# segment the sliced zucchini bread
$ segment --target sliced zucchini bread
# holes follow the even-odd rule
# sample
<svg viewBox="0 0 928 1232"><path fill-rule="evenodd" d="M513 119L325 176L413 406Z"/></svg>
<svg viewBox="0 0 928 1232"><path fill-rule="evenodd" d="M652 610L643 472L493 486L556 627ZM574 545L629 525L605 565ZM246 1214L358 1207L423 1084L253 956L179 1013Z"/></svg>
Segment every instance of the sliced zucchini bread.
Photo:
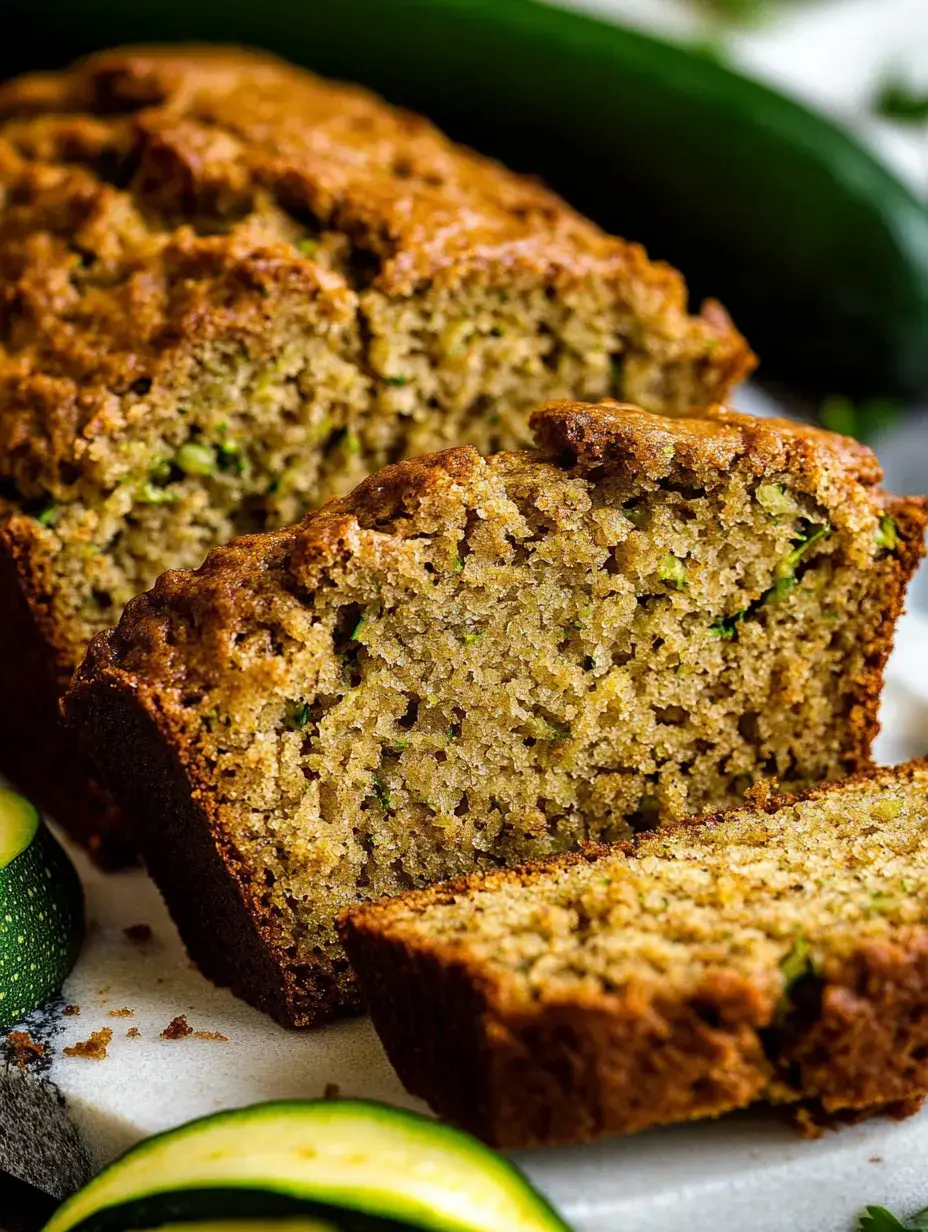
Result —
<svg viewBox="0 0 928 1232"><path fill-rule="evenodd" d="M526 442L528 408L546 397L622 395L669 414L724 397L753 364L749 349L716 304L688 316L683 280L634 245L608 237L540 186L454 145L427 123L360 90L326 82L269 57L226 49L121 50L95 56L65 72L25 77L0 88L0 616L7 659L0 681L0 766L63 821L95 842L116 821L57 728L57 703L93 633L115 623L124 604L168 567L197 567L210 547L246 532L287 524L386 462L463 442L488 450Z"/></svg>
<svg viewBox="0 0 928 1232"><path fill-rule="evenodd" d="M198 572L169 572L128 606L116 630L97 636L65 702L68 715L137 828L141 848L195 959L205 972L290 1024L314 1023L359 1005L353 977L335 931L335 914L349 903L556 852L590 839L611 840L711 805L734 804L757 778L774 775L794 787L867 766L884 665L907 580L922 552L925 502L885 496L873 454L849 440L784 421L765 421L714 409L701 419L665 419L625 405L554 403L533 416L540 450L483 456L467 446L389 467L296 526L245 538L213 552Z"/></svg>
<svg viewBox="0 0 928 1232"><path fill-rule="evenodd" d="M813 790L797 803L757 796L754 804L618 845L563 857L514 872L501 871L352 910L342 933L381 1037L405 1085L441 1113L500 1147L578 1141L727 1112L760 1100L795 1105L809 1130L826 1118L915 1111L928 1089L928 761Z"/></svg>

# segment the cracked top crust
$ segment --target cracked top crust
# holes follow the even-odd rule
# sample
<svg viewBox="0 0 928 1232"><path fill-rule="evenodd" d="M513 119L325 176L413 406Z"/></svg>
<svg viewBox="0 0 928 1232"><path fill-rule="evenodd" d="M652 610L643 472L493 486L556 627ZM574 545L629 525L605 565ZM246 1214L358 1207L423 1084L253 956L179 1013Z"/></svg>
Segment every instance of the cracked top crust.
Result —
<svg viewBox="0 0 928 1232"><path fill-rule="evenodd" d="M426 284L451 290L465 282L502 282L527 274L560 289L621 281L629 308L659 342L697 355L721 392L753 367L751 354L719 305L709 302L698 317L686 315L686 285L673 268L649 261L640 246L607 236L540 185L451 143L423 118L388 106L362 89L326 82L276 59L235 49L126 49L98 54L61 73L27 76L0 87L0 448L21 496L61 495L109 439L133 433L133 418L152 414L144 399L154 381L183 388L197 348L219 336L244 339L253 355L261 350L272 313L325 320L334 333L350 324L362 293L407 297ZM323 235L327 261L300 246L308 230Z"/></svg>

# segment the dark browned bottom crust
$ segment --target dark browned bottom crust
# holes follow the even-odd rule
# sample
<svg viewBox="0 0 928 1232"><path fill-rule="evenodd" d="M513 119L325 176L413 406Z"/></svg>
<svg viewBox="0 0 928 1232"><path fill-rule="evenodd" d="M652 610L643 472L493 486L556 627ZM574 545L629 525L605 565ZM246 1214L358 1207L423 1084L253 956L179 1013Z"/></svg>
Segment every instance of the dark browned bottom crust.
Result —
<svg viewBox="0 0 928 1232"><path fill-rule="evenodd" d="M765 1099L797 1104L803 1131L815 1133L823 1123L887 1112L896 1116L914 1113L928 1089L928 931L919 928L892 942L866 943L838 970L813 983L788 1011L772 1010L748 979L719 972L691 996L638 988L540 1003L517 1002L483 971L439 944L410 946L385 938L363 907L344 920L342 934L383 1044L404 1085L439 1113L498 1148L575 1143L729 1112Z"/></svg>
<svg viewBox="0 0 928 1232"><path fill-rule="evenodd" d="M180 744L165 733L171 731L155 700L124 673L115 672L104 683L71 695L70 717L80 714L80 721L107 750L108 781L130 820L142 819L142 824L131 827L131 835L162 895L190 955L204 975L266 1013L285 1026L306 1027L361 1010L361 1002L352 979L347 991L315 969L311 972L296 967L280 968L274 957L282 948L272 920L259 925L253 895L257 892L240 869L237 853L214 826L207 793L196 785L196 769L186 764Z"/></svg>

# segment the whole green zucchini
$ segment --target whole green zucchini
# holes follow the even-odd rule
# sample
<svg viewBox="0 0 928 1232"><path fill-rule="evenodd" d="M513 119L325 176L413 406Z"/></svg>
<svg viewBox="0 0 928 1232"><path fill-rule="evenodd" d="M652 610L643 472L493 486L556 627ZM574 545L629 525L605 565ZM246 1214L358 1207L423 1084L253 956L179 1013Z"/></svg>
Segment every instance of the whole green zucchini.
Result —
<svg viewBox="0 0 928 1232"><path fill-rule="evenodd" d="M322 72L358 81L431 116L457 138L548 180L572 203L611 230L642 241L682 269L696 294L721 297L762 357L765 372L793 378L819 389L858 395L910 396L928 388L928 209L859 143L828 120L704 55L574 12L524 0L213 0L6 0L5 69L59 64L79 52L123 41L195 38L265 46Z"/></svg>

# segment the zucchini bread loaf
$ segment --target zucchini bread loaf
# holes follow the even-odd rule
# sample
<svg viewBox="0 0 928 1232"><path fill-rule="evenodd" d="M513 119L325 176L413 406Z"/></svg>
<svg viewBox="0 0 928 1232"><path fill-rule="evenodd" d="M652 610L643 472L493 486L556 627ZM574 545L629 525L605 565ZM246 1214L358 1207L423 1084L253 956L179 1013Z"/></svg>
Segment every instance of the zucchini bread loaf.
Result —
<svg viewBox="0 0 928 1232"><path fill-rule="evenodd" d="M838 776L867 764L886 655L908 577L922 552L925 503L884 496L874 455L851 441L795 424L710 410L705 419L667 419L615 403L592 406L561 403L534 415L540 450L482 457L468 446L388 467L296 526L245 538L214 551L197 572L167 572L150 592L130 602L116 630L97 636L66 700L66 711L138 829L141 848L194 958L205 972L287 1023L310 1024L359 1004L334 924L337 911L353 902L551 853L679 818L709 803L736 803L757 777L777 775L790 786Z"/></svg>
<svg viewBox="0 0 928 1232"><path fill-rule="evenodd" d="M650 836L516 871L502 871L353 910L343 924L343 935L388 1054L409 1090L427 1099L437 1111L500 1147L576 1141L728 1112L759 1100L796 1105L807 1128L840 1115L915 1111L928 1089L928 761L814 790L799 801L767 800Z"/></svg>
<svg viewBox="0 0 928 1232"><path fill-rule="evenodd" d="M390 460L468 441L487 451L527 440L527 409L545 397L623 395L670 414L724 396L753 364L748 349L717 304L689 317L682 278L629 243L608 237L536 184L453 145L422 119L390 108L362 90L321 81L281 62L236 50L204 49L112 51L62 73L26 77L0 88L0 612L7 657L0 690L0 766L65 821L91 835L106 827L105 805L86 792L85 773L56 734L57 701L93 633L115 623L125 602L169 567L196 567L210 547L245 532L283 525Z"/></svg>

